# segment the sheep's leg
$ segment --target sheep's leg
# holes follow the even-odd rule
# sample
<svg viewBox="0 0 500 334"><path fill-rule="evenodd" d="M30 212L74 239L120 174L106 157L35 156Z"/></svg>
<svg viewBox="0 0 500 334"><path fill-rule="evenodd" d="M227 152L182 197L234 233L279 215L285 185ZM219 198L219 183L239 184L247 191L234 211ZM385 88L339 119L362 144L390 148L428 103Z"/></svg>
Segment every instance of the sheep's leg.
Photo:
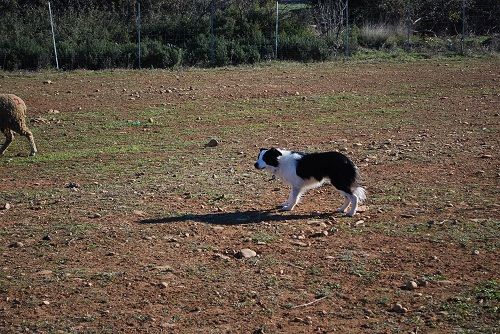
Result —
<svg viewBox="0 0 500 334"><path fill-rule="evenodd" d="M28 138L30 145L31 149L30 154L30 156L35 156L36 152L37 154L37 149L34 141L34 137L32 133L28 130L24 131L26 132L25 136Z"/></svg>
<svg viewBox="0 0 500 334"><path fill-rule="evenodd" d="M37 152L37 149L34 141L34 137L30 130L23 124L21 124L18 129L13 129L17 132L22 136L26 137L29 141L31 149L30 154L30 156L34 156Z"/></svg>
<svg viewBox="0 0 500 334"><path fill-rule="evenodd" d="M13 140L13 132L9 129L3 129L2 131L4 134L6 138L5 142L4 143L0 149L0 155L3 155L6 150Z"/></svg>

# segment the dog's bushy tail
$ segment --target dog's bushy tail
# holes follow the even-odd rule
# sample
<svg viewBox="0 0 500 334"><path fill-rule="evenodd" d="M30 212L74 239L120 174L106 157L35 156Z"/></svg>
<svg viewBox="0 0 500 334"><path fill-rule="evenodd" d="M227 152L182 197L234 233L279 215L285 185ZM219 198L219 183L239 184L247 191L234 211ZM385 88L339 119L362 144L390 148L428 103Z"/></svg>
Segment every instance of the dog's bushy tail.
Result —
<svg viewBox="0 0 500 334"><path fill-rule="evenodd" d="M359 203L361 203L365 201L366 199L366 191L363 187L357 186L352 190L352 192L358 199Z"/></svg>
<svg viewBox="0 0 500 334"><path fill-rule="evenodd" d="M355 170L355 181L354 181L352 186L351 187L352 194L356 196L358 198L358 202L361 203L365 201L366 199L366 189L360 186L359 187L360 175L359 171L356 165Z"/></svg>

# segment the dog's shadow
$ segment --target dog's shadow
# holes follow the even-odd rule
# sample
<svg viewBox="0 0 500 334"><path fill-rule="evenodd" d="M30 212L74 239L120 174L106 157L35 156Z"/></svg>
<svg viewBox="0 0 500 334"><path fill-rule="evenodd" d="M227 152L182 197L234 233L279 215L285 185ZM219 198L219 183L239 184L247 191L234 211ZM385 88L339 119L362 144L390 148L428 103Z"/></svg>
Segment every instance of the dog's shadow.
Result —
<svg viewBox="0 0 500 334"><path fill-rule="evenodd" d="M188 221L194 221L208 224L221 225L238 225L253 224L265 222L276 222L288 220L295 220L325 218L330 216L330 213L326 213L320 214L316 213L306 214L294 214L272 210L258 211L260 210L250 210L246 211L220 212L201 214L186 214L175 216L139 220L139 224L161 224L178 223Z"/></svg>

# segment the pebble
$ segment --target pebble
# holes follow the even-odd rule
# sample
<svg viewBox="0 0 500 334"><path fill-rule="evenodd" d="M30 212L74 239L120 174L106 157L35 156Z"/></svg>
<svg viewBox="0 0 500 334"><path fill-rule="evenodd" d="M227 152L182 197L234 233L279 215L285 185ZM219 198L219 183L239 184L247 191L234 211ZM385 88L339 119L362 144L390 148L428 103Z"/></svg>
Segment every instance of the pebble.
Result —
<svg viewBox="0 0 500 334"><path fill-rule="evenodd" d="M52 275L53 272L50 270L42 270L38 272L35 274L42 276L47 276Z"/></svg>
<svg viewBox="0 0 500 334"><path fill-rule="evenodd" d="M147 214L143 211L137 210L133 210L133 214L141 217L145 217L146 215Z"/></svg>
<svg viewBox="0 0 500 334"><path fill-rule="evenodd" d="M359 226L363 226L365 225L365 221L363 220L359 220L353 224L357 227Z"/></svg>
<svg viewBox="0 0 500 334"><path fill-rule="evenodd" d="M219 141L215 139L211 139L208 143L205 144L205 147L215 147L219 145Z"/></svg>
<svg viewBox="0 0 500 334"><path fill-rule="evenodd" d="M0 207L0 210L7 210L11 209L11 205L10 203L6 203Z"/></svg>
<svg viewBox="0 0 500 334"><path fill-rule="evenodd" d="M162 282L158 284L159 287L163 289L168 287L168 283L164 282Z"/></svg>
<svg viewBox="0 0 500 334"><path fill-rule="evenodd" d="M414 290L418 288L418 286L417 282L410 280L411 281L407 281L405 285L405 289L408 290Z"/></svg>
<svg viewBox="0 0 500 334"><path fill-rule="evenodd" d="M309 245L308 243L297 241L292 241L292 244L297 246L304 247L308 247Z"/></svg>
<svg viewBox="0 0 500 334"><path fill-rule="evenodd" d="M214 254L214 257L217 258L227 261L231 260L230 259L230 257L226 255L219 253Z"/></svg>
<svg viewBox="0 0 500 334"><path fill-rule="evenodd" d="M319 231L321 232L316 232L310 235L312 236L309 237L316 238L320 237L324 237L328 236L328 231Z"/></svg>
<svg viewBox="0 0 500 334"><path fill-rule="evenodd" d="M399 303L397 303L392 305L390 311L401 314L408 312L408 309L404 307Z"/></svg>
<svg viewBox="0 0 500 334"><path fill-rule="evenodd" d="M234 255L238 258L251 258L256 256L257 255L255 251L251 250L252 249L244 248L246 249L242 249Z"/></svg>
<svg viewBox="0 0 500 334"><path fill-rule="evenodd" d="M421 287L427 287L429 283L427 280L423 279L419 279L417 282L418 286Z"/></svg>
<svg viewBox="0 0 500 334"><path fill-rule="evenodd" d="M12 243L8 246L11 248L19 248L24 247L24 244L21 242L17 241Z"/></svg>
<svg viewBox="0 0 500 334"><path fill-rule="evenodd" d="M74 182L70 182L64 186L66 187L64 188L71 188L69 189L76 188L80 188L80 185L78 183Z"/></svg>

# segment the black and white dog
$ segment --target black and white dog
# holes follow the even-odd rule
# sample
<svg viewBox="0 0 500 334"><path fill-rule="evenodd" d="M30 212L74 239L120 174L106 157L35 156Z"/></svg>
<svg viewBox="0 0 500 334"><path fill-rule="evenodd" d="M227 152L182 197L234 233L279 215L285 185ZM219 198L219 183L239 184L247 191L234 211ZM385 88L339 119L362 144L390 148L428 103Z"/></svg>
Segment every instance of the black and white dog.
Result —
<svg viewBox="0 0 500 334"><path fill-rule="evenodd" d="M347 215L352 216L355 214L359 203L366 199L365 189L357 184L358 180L358 173L357 168L349 158L338 152L326 152L305 154L281 149L272 148L270 149L261 149L257 160L254 166L258 169L265 169L271 172L273 175L289 184L291 188L291 191L287 201L282 205L282 209L288 211L292 210L306 191L321 186L324 182L328 181L344 196L345 202L337 211L344 213L349 205L352 205Z"/></svg>

